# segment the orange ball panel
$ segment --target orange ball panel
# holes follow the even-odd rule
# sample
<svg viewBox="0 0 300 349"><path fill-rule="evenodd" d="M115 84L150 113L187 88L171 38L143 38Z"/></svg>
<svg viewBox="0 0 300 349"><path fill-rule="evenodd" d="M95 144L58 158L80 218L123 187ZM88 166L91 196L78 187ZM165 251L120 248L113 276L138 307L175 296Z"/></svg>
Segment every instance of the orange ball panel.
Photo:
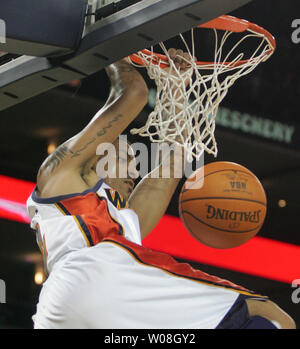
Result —
<svg viewBox="0 0 300 349"><path fill-rule="evenodd" d="M196 182L186 181L182 189L179 199L179 210L180 216L185 226L191 235L199 241L211 247L220 248L230 248L238 246L246 242L258 233L264 222L266 215L266 203L267 201L264 189L258 178L251 171L240 165L229 162L214 162L197 171L190 179L198 178Z"/></svg>
<svg viewBox="0 0 300 349"><path fill-rule="evenodd" d="M216 230L207 226L203 227L205 229L205 233L201 235L201 227L199 227L199 222L192 217L185 213L181 216L187 229L190 233L190 235L200 242L207 246L218 249L227 249L237 247L245 243L249 240L256 235L256 232L244 233L238 233L218 232L216 235ZM193 232L200 232L195 235Z"/></svg>

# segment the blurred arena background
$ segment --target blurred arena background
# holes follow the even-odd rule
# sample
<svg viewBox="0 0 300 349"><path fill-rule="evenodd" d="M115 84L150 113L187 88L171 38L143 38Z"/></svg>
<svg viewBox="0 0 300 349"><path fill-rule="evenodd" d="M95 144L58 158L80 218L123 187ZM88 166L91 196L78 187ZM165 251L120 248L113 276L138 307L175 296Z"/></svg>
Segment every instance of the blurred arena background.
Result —
<svg viewBox="0 0 300 349"><path fill-rule="evenodd" d="M300 278L300 229L299 225L300 203L300 75L299 71L300 53L300 29L297 37L292 24L295 19L300 18L300 5L298 0L269 0L255 1L230 14L257 23L270 31L277 40L277 50L268 62L262 64L250 75L239 80L230 90L219 111L216 134L219 151L217 161L233 161L250 169L262 181L268 197L268 211L265 223L257 238L250 242L248 246L226 251L206 249L197 242L189 239L185 230L180 231L177 245L171 234L159 241L157 237L164 229L163 222L146 242L149 246L158 246L183 261L189 261L196 268L227 279L268 296L292 316L300 328L300 293L292 282ZM40 257L34 234L26 222L24 211L25 198L33 188L38 168L47 155L58 145L81 130L101 107L109 93L108 79L103 71L81 81L74 81L1 112L0 117L0 278L6 283L6 304L0 304L0 328L32 328L31 316L34 312L43 279ZM150 90L148 105L131 127L140 126L153 108L155 85L148 79L146 71L142 70ZM178 227L178 204L179 187L167 211L168 223ZM213 157L206 155L205 162L216 161ZM135 137L131 141L146 141ZM168 238L173 243L168 248ZM184 244L179 245L181 237Z"/></svg>

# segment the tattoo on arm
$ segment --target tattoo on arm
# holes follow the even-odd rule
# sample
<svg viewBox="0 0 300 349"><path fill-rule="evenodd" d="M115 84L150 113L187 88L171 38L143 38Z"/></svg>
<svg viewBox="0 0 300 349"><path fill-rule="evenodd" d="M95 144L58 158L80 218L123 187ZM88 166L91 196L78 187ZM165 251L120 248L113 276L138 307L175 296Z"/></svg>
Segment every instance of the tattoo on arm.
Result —
<svg viewBox="0 0 300 349"><path fill-rule="evenodd" d="M42 169L40 169L39 174L40 175L43 173L48 174L52 174L62 163L69 154L73 158L79 157L83 151L87 149L90 145L96 142L96 137L94 137L82 147L76 151L72 151L66 144L64 144L57 148L49 157L46 161ZM109 129L113 127L116 122L124 116L122 114L118 114L100 131L97 134L98 137L101 137L107 133Z"/></svg>
<svg viewBox="0 0 300 349"><path fill-rule="evenodd" d="M74 158L80 156L82 151L83 151L88 148L88 146L96 141L96 140L95 136L94 138L81 148L76 151L77 152L72 152L72 154L71 158Z"/></svg>
<svg viewBox="0 0 300 349"><path fill-rule="evenodd" d="M73 153L66 145L62 145L56 149L49 157L46 162L43 170L41 170L40 174L44 171L48 173L52 173L56 168L60 166L61 163L68 154L73 154Z"/></svg>
<svg viewBox="0 0 300 349"><path fill-rule="evenodd" d="M106 134L108 129L112 128L114 123L115 123L124 116L121 114L119 114L113 118L108 124L108 125L103 128L103 129L96 134L98 135L96 136L101 137Z"/></svg>

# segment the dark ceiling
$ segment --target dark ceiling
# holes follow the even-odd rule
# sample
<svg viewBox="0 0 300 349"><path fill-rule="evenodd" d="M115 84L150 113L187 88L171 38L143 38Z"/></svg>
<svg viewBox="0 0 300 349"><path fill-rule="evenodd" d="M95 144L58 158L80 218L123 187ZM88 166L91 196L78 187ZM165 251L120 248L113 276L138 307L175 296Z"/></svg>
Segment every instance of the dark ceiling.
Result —
<svg viewBox="0 0 300 349"><path fill-rule="evenodd" d="M300 245L300 232L298 220L300 212L300 117L299 113L300 107L300 45L292 42L292 21L300 15L300 4L298 0L288 0L284 2L280 0L256 0L231 14L252 21L269 30L277 39L277 49L273 57L248 76L240 80L232 87L225 100L222 107L295 127L291 143L271 139L218 125L216 133L219 151L217 159L206 156L206 162L227 160L239 163L248 168L257 175L264 185L268 199L268 212L266 221L259 235L265 237L294 244ZM79 86L74 87L66 85L34 98L0 113L0 141L1 173L34 182L39 166L47 155L47 147L50 142L60 143L77 133L87 124L104 102L108 94L109 84L103 71L82 81ZM14 257L11 263L11 273L16 272L20 256L38 251L29 228L21 224L0 220L0 254L4 259ZM177 216L177 191L167 212ZM134 125L141 124L151 109L147 106ZM3 262L0 273L9 275L9 264ZM280 208L277 202L283 198L287 203L287 207ZM154 86L143 71L143 73L150 87ZM279 302L287 303L277 295ZM29 326L23 322L19 326ZM240 278L235 274L237 283Z"/></svg>

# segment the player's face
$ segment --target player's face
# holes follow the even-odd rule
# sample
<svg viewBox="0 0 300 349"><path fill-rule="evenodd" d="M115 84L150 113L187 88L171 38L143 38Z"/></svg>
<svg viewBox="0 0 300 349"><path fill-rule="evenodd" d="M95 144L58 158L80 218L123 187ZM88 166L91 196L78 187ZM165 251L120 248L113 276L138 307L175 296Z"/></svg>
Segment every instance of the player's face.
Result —
<svg viewBox="0 0 300 349"><path fill-rule="evenodd" d="M118 139L114 144L115 145L116 153L117 157L115 163L115 171L117 178L105 178L105 183L112 187L114 189L121 193L127 200L134 189L135 184L135 180L140 175L136 169L136 164L133 150L128 144L124 142L120 147ZM119 174L127 174L125 178L118 178Z"/></svg>

